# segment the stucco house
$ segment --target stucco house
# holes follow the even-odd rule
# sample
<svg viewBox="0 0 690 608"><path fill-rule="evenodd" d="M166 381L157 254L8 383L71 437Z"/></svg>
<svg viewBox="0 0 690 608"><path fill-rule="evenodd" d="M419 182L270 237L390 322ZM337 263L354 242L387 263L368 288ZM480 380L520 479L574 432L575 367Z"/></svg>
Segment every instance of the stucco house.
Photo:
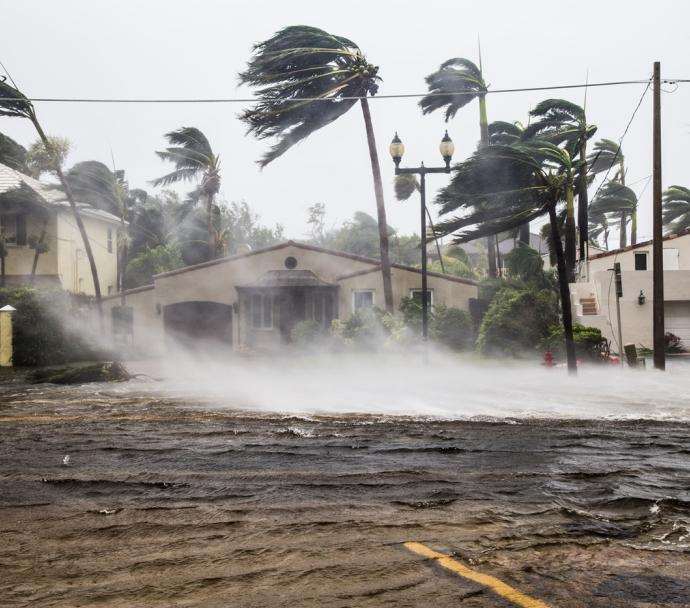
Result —
<svg viewBox="0 0 690 608"><path fill-rule="evenodd" d="M89 265L80 235L68 202L63 192L0 163L0 229L4 237L8 252L5 261L5 285L17 285L31 282L37 285L53 285L75 294L95 295L95 291ZM117 288L117 234L120 221L116 216L83 203L78 203L78 208L90 240L98 271L102 294L114 293ZM38 256L35 277L31 277L35 254L35 250L29 246L30 241L42 238L47 247L47 251Z"/></svg>
<svg viewBox="0 0 690 608"><path fill-rule="evenodd" d="M111 316L114 338L125 340L152 354L165 349L171 338L191 343L206 338L233 348L272 349L290 341L292 328L302 320L313 320L327 328L333 319L344 319L360 309L385 306L379 260L290 241L273 246L178 269L154 276L154 284L125 292L125 305L118 295L105 299L104 306ZM428 284L432 306L441 304L468 310L470 299L477 297L477 284L472 280L429 272ZM417 268L392 264L393 293L396 310L404 297L421 297L421 272Z"/></svg>
<svg viewBox="0 0 690 608"><path fill-rule="evenodd" d="M612 271L614 263L618 262L621 266L623 294L620 303L623 344L633 343L639 346L652 347L652 241L645 241L632 246L591 255L588 262L588 270L578 282L571 285L572 308L575 322L599 328L611 342L613 350L618 351L617 340L616 294ZM665 330L679 336L686 346L690 349L690 231L667 236L663 239Z"/></svg>

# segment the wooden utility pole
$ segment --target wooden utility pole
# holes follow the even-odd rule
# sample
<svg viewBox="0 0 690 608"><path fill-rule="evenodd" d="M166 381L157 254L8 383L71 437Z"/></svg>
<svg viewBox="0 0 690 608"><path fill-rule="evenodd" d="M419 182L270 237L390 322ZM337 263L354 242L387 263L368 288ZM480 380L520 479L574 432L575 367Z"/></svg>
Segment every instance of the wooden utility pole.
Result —
<svg viewBox="0 0 690 608"><path fill-rule="evenodd" d="M653 347L654 367L661 370L665 370L665 345L664 304L663 262L662 220L662 186L661 145L661 93L660 62L655 62L653 74Z"/></svg>

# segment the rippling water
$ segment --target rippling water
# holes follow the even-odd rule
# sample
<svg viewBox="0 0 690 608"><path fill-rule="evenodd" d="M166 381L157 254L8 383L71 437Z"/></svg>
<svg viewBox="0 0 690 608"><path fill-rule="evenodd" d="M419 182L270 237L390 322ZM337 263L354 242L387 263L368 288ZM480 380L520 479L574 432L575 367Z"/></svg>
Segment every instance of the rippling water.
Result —
<svg viewBox="0 0 690 608"><path fill-rule="evenodd" d="M314 389L289 387L281 376L272 387L283 413L239 406L240 394L203 393L185 382L163 385L150 381L65 388L6 385L0 397L0 534L2 545L0 592L2 606L412 606L503 605L480 586L442 573L400 546L406 540L426 542L555 606L688 606L690 600L690 426L682 419L682 400L663 403L663 415L653 420L592 420L497 416L497 410L474 411L472 420L448 419L448 405L411 416L338 412L323 406L297 415L286 406L299 389L311 405ZM529 411L552 410L548 396ZM535 380L527 374L521 392ZM488 393L499 390L503 377Z"/></svg>

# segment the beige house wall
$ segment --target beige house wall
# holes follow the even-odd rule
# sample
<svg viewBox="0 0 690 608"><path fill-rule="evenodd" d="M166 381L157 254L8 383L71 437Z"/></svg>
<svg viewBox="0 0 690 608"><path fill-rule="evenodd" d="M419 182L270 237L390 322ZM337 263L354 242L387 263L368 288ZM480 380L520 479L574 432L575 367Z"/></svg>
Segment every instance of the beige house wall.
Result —
<svg viewBox="0 0 690 608"><path fill-rule="evenodd" d="M621 326L624 344L633 343L639 346L651 347L653 342L652 331L652 243L591 260L589 264L590 281L571 285L572 305L575 323L599 328L611 342L613 350L618 351L617 338L616 292L611 269L616 261L621 264L621 272L623 295L620 301L621 313ZM664 302L690 302L690 234L665 240L663 244L664 249L672 249L678 252L678 270L664 270ZM579 300L587 297L595 297L598 315L583 315ZM648 252L647 271L636 271L634 253ZM640 305L638 300L641 290L645 296L645 303Z"/></svg>
<svg viewBox="0 0 690 608"><path fill-rule="evenodd" d="M57 242L58 272L63 289L75 293L82 293L88 295L96 295L89 264L80 233L70 209L61 209L57 215ZM98 273L101 292L104 296L117 291L117 224L83 214L81 215L92 249ZM108 229L112 230L112 251L108 251Z"/></svg>
<svg viewBox="0 0 690 608"><path fill-rule="evenodd" d="M39 255L36 275L58 275L58 257L56 233L57 221L55 214L51 214L46 217L47 221L44 241L49 247L48 252ZM20 246L8 244L8 253L6 261L6 275L31 275L35 252L28 245ZM45 219L35 215L26 215L26 229L27 237L35 236L39 238L44 226Z"/></svg>
<svg viewBox="0 0 690 608"><path fill-rule="evenodd" d="M335 313L337 318L348 318L353 312L353 293L357 290L374 290L374 305L383 308L384 304L382 278L377 263L323 251L288 244L280 247L266 249L253 254L239 256L158 275L154 280L154 289L141 289L127 295L127 304L134 309L134 335L135 345L143 335L152 346L165 344L163 317L165 306L176 303L191 301L210 301L234 306L233 321L233 346L273 347L281 343L279 330L250 330L245 302L241 302L236 286L252 285L266 272L285 269L285 259L290 256L297 260L297 268L314 272L321 280L338 286L338 299ZM433 304L458 307L465 310L469 310L469 298L477 298L477 286L469 282L460 282L451 277L429 276L428 285L433 293ZM421 272L393 267L392 272L394 301L397 313L402 299L411 295L411 290L421 288ZM106 306L109 316L112 307L120 304L119 298L106 299Z"/></svg>

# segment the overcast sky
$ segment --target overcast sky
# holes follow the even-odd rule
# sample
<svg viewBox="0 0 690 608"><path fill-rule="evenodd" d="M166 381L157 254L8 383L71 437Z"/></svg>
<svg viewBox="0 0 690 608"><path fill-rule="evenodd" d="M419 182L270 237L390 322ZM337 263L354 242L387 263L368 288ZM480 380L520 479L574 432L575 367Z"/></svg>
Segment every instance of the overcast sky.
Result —
<svg viewBox="0 0 690 608"><path fill-rule="evenodd" d="M584 82L589 69L589 82L648 78L654 60L662 61L662 77L690 78L689 30L690 4L684 0L552 2L514 1L351 1L337 4L320 1L120 0L0 0L0 58L26 95L40 97L248 97L251 91L237 86L236 74L244 67L252 46L286 25L303 24L317 26L354 40L380 69L384 94L424 92L424 77L451 56L477 59L477 35L481 36L485 78L494 89ZM164 146L163 133L184 126L197 126L208 136L222 163L222 193L227 200L246 200L267 224L282 223L289 237L304 237L307 206L319 201L326 204L329 224L343 221L360 209L375 215L372 179L359 105L261 171L254 162L269 145L247 136L236 117L243 106L226 104L191 105L73 104L39 103L38 115L48 133L68 137L74 144L68 164L93 158L110 164L110 149L133 187L151 188L147 181L170 170L153 153ZM408 147L404 163L438 163L438 143L446 126L441 115L422 116L414 99L372 101L371 107L382 166L389 223L403 232L418 231L415 202L398 203L392 195L393 166L386 148L396 129ZM690 83L663 97L663 183L690 185ZM599 126L598 136L618 141L645 85L589 89L587 104L588 120ZM628 170L628 182L639 193L651 171L651 97L649 93L623 144ZM546 97L562 97L582 104L584 90L498 94L487 98L489 120L526 121L529 108ZM479 138L477 105L475 101L459 112L447 127L456 144L456 161L470 154ZM36 138L30 126L21 120L0 117L0 130L26 146ZM651 233L651 183L642 196L639 235L643 239ZM429 177L430 192L448 182L445 174Z"/></svg>

